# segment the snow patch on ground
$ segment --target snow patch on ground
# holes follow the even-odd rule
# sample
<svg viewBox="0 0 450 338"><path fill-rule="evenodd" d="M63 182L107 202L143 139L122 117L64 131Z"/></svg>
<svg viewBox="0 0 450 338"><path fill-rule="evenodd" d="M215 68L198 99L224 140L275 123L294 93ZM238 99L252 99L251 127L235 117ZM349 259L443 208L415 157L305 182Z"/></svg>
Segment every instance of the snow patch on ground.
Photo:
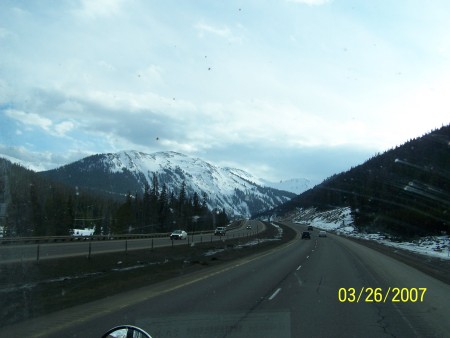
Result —
<svg viewBox="0 0 450 338"><path fill-rule="evenodd" d="M95 229L91 228L85 228L83 229L73 229L72 236L90 236L94 235Z"/></svg>
<svg viewBox="0 0 450 338"><path fill-rule="evenodd" d="M220 253L226 250L222 248L223 249L218 249L210 250L204 253L204 256L212 256L218 253Z"/></svg>
<svg viewBox="0 0 450 338"><path fill-rule="evenodd" d="M324 230L331 231L339 229L345 229L350 232L354 230L353 225L353 220L351 215L351 211L350 207L346 207L325 211L318 211L314 208L303 209L299 209L297 216L293 220L294 223L303 224L310 224L317 228Z"/></svg>
<svg viewBox="0 0 450 338"><path fill-rule="evenodd" d="M347 234L348 236L362 239L371 240L387 246L401 249L424 255L443 259L450 260L450 240L448 236L432 236L422 237L418 240L398 242L390 239L386 235L380 234L372 234L356 233L355 232Z"/></svg>

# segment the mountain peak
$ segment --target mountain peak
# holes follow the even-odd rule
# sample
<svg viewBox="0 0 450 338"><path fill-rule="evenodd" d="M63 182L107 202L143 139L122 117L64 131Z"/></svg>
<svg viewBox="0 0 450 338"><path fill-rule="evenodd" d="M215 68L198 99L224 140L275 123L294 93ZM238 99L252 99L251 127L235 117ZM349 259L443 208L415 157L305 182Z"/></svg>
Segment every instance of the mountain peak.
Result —
<svg viewBox="0 0 450 338"><path fill-rule="evenodd" d="M55 170L43 172L44 175L79 186L87 186L94 189L123 194L130 192L142 193L146 184L152 186L153 176L155 175L161 188L164 183L171 192L178 193L184 181L188 195L196 193L201 197L205 192L208 197L208 204L210 208L224 208L231 214L237 214L247 216L287 201L296 195L289 192L262 187L262 181L244 170L233 168L223 168L207 162L199 158L194 158L174 151L162 152L157 152L149 154L133 150L128 150L115 153L100 154L88 157Z"/></svg>

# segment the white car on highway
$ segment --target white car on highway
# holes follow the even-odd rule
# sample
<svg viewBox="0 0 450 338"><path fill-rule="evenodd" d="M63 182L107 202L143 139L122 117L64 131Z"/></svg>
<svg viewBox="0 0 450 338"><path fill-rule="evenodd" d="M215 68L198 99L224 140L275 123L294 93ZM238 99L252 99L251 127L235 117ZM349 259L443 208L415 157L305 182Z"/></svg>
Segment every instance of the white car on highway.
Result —
<svg viewBox="0 0 450 338"><path fill-rule="evenodd" d="M178 240L187 239L187 232L183 230L176 230L171 233L170 238L172 240Z"/></svg>

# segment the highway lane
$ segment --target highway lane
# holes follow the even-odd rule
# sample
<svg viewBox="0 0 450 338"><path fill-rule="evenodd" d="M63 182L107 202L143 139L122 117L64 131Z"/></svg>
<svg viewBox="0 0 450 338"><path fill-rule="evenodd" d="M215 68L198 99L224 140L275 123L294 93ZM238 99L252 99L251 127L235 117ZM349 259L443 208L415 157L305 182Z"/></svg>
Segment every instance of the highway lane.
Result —
<svg viewBox="0 0 450 338"><path fill-rule="evenodd" d="M292 317L291 328L292 336L321 337L341 336L352 337L418 337L445 336L449 325L444 322L450 304L432 299L430 293L438 289L449 302L449 287L420 273L401 263L332 235L330 238L317 238L317 245L295 271L277 287L278 293L271 301L263 302L259 311L284 311ZM384 303L384 296L389 287L412 288L427 287L429 292L425 294L424 302L410 303L392 303L392 297L388 297ZM341 288L356 288L356 302L340 302L337 294ZM359 302L357 300L362 288L380 288L385 291L380 302L376 302L370 293L362 292ZM436 323L430 315L423 316L429 310L436 307L432 312L441 317L441 323Z"/></svg>
<svg viewBox="0 0 450 338"><path fill-rule="evenodd" d="M98 337L103 330L118 324L128 323L143 327L155 337L360 337L446 337L450 331L448 316L450 305L450 286L434 279L398 261L343 238L332 236L321 238L314 236L312 240L296 240L280 249L275 249L258 258L253 257L142 289L118 295L42 318L33 320L19 327L7 328L2 332L31 337L38 332L43 337ZM386 291L388 287L400 287L404 288L427 287L423 302L410 303L340 302L338 298L338 289L352 287L359 290L363 287L379 287Z"/></svg>
<svg viewBox="0 0 450 338"><path fill-rule="evenodd" d="M111 252L118 252L128 250L148 249L176 245L189 245L193 242L198 243L211 241L226 240L230 238L243 237L263 231L265 227L263 223L255 221L248 221L252 226L252 230L247 230L245 226L235 229L229 230L225 236L214 236L214 234L198 234L194 236L189 235L187 240L177 240L172 242L169 238L157 238L120 240L92 241L82 239L72 242L67 242L38 244L4 245L0 245L0 264L25 261L36 261L39 257L39 260L78 256L85 256Z"/></svg>

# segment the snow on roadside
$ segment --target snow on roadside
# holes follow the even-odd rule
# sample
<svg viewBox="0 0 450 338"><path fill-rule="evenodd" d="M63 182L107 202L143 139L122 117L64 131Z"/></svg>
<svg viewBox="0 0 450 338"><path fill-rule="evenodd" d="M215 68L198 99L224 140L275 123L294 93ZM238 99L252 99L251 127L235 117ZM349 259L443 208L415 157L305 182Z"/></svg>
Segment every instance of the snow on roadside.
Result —
<svg viewBox="0 0 450 338"><path fill-rule="evenodd" d="M86 228L82 229L73 229L72 234L72 236L93 236L95 231L95 229L91 228Z"/></svg>
<svg viewBox="0 0 450 338"><path fill-rule="evenodd" d="M359 233L353 226L353 220L351 214L351 210L348 206L347 208L339 208L327 211L320 212L313 208L303 209L299 209L297 215L293 220L294 223L301 224L310 224L319 229L328 231L332 231L339 235L344 235L356 238L374 241L384 245L409 251L427 256L436 257L441 259L450 260L450 240L449 236L431 236L423 237L417 240L400 242L390 240L388 235L379 233Z"/></svg>
<svg viewBox="0 0 450 338"><path fill-rule="evenodd" d="M367 240L371 240L387 246L405 250L424 255L447 260L450 260L450 240L448 236L432 236L422 237L418 240L398 242L392 241L382 234L349 233L348 236Z"/></svg>
<svg viewBox="0 0 450 338"><path fill-rule="evenodd" d="M325 211L318 211L314 208L303 209L299 209L298 215L294 218L293 222L300 224L310 224L317 228L324 230L331 231L339 229L345 232L352 232L356 229L352 226L353 220L351 215L351 211L350 207L346 207Z"/></svg>

